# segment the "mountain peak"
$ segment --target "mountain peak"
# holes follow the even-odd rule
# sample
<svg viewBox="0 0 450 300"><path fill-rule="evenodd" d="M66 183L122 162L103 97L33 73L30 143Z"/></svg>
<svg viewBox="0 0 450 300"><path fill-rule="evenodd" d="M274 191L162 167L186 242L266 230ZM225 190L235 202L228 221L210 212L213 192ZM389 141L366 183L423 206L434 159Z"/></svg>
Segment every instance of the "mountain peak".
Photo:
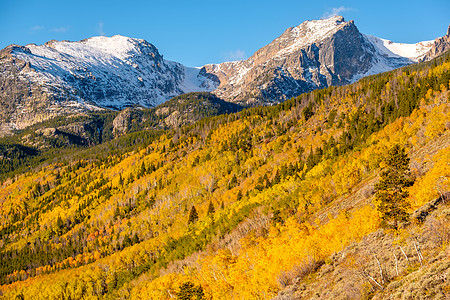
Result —
<svg viewBox="0 0 450 300"><path fill-rule="evenodd" d="M293 28L298 28L298 30L309 30L307 31L312 32L316 35L319 35L330 30L340 27L343 25L353 23L353 21L346 22L343 16L331 16L333 17L325 18L321 19L309 20L303 22L299 25Z"/></svg>
<svg viewBox="0 0 450 300"><path fill-rule="evenodd" d="M442 37L435 39L431 47L427 53L423 56L421 57L420 61L424 61L429 60L435 57L440 55L449 50L450 50L450 24L449 26L446 35Z"/></svg>
<svg viewBox="0 0 450 300"><path fill-rule="evenodd" d="M288 28L283 34L256 52L247 60L208 65L201 68L188 68L179 63L165 60L156 47L145 40L116 35L110 37L97 36L79 41L50 41L42 45L30 44L26 46L11 45L0 52L6 72L0 72L0 80L12 86L18 86L11 78L19 78L24 91L30 91L16 98L18 103L26 102L31 106L12 110L16 115L8 114L13 128L21 128L23 123L29 125L29 110L36 110L31 101L19 100L37 97L57 106L44 112L45 118L61 108L79 107L83 110L97 106L115 108L122 108L139 104L143 106L152 107L183 93L198 91L214 91L215 95L225 100L247 105L273 104L315 89L351 83L364 76L391 70L417 61L430 59L450 48L450 34L434 41L406 45L361 34L353 21L346 21L341 15L323 19L305 21L297 26ZM11 98L0 96L0 105Z"/></svg>
<svg viewBox="0 0 450 300"><path fill-rule="evenodd" d="M137 39L119 35L110 37L98 36L78 41L61 41L53 40L41 45L30 44L25 46L10 45L0 55L8 58L1 62L13 75L6 72L0 72L0 82L8 82L12 87L18 84L10 78L18 78L27 88L23 98L39 98L46 103L43 107L53 107L44 111L42 119L50 117L55 110L70 112L98 109L98 106L118 109L139 104L148 107L155 106L175 96L188 92L212 90L217 86L213 79L202 76L199 69L188 68L179 63L164 60L154 45L142 39ZM15 110L13 115L7 117L12 120L9 126L13 128L21 128L30 125L31 111L37 110L32 101L25 101L30 107ZM5 98L0 98L0 108L3 100L10 101Z"/></svg>
<svg viewBox="0 0 450 300"><path fill-rule="evenodd" d="M228 62L217 65L208 65L204 67L206 72L217 76L220 81L220 87L213 92L223 99L249 105L275 103L311 90L326 87L332 85L341 85L353 82L362 77L390 70L416 62L425 56L433 45L433 41L422 42L415 44L403 44L365 35L359 31L353 20L347 21L341 16L333 16L329 18L304 21L300 25L288 28L284 33L269 44L258 50L246 61ZM444 46L435 51L441 53ZM443 41L441 45L447 45L447 41Z"/></svg>
<svg viewBox="0 0 450 300"><path fill-rule="evenodd" d="M289 53L295 50L324 39L329 36L332 35L342 28L348 24L354 24L351 22L346 22L342 16L334 16L327 19L312 20L306 21L295 27L292 27L285 31L285 33L279 38L273 41L277 43L282 42L279 40L285 40L287 39L289 43L288 47L283 47L279 54L281 55Z"/></svg>
<svg viewBox="0 0 450 300"><path fill-rule="evenodd" d="M76 57L80 57L102 60L106 57L121 59L125 59L132 55L151 54L155 57L160 57L159 52L155 46L142 39L137 39L119 35L115 35L111 37L97 36L79 41L61 41L53 40L46 42L43 46L27 45L27 47L37 50L39 49L43 51L53 49L59 53L64 53Z"/></svg>
<svg viewBox="0 0 450 300"><path fill-rule="evenodd" d="M334 16L333 16L326 18L317 19L309 20L302 22L302 24L305 23L326 23L333 24L333 23L338 25L345 22L344 16L336 15Z"/></svg>
<svg viewBox="0 0 450 300"><path fill-rule="evenodd" d="M291 27L292 28L305 26L309 26L312 27L320 25L321 26L325 26L334 27L346 22L343 16L335 15L337 16L333 16L326 18L308 20L304 21L297 26Z"/></svg>

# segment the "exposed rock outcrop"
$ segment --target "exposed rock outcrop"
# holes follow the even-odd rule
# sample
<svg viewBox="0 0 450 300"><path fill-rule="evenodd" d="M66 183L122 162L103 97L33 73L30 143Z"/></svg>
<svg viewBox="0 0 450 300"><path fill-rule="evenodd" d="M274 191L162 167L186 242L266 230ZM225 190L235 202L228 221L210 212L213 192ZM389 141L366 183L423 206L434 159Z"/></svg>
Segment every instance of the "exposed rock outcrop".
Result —
<svg viewBox="0 0 450 300"><path fill-rule="evenodd" d="M21 51L24 53L30 53L27 48L15 45L12 45L0 51L0 137L11 133L16 129L22 129L33 124L46 120L58 115L79 113L90 108L82 105L77 102L67 100L57 101L54 95L40 85L30 80L25 74L36 74L29 63L13 55L13 51Z"/></svg>
<svg viewBox="0 0 450 300"><path fill-rule="evenodd" d="M361 34L355 25L353 21L346 22L342 16L336 16L328 19L307 21L296 27L291 27L268 45L260 49L247 60L208 65L203 67L202 72L217 76L221 83L214 93L225 100L248 105L270 104L279 102L305 92L330 86L347 84L357 80L364 76L390 70L416 62L430 49L432 42L425 42L414 44L401 44Z"/></svg>
<svg viewBox="0 0 450 300"><path fill-rule="evenodd" d="M186 67L179 63L164 60L155 46L145 41L121 36L96 37L76 42L60 41L51 41L39 46L32 44L25 46L10 45L0 52L0 127L6 129L1 131L7 133L14 129L19 129L58 115L71 114L103 108L120 109L135 105L153 107L181 94L194 91L211 91L217 86L214 76L200 74L200 69Z"/></svg>
<svg viewBox="0 0 450 300"><path fill-rule="evenodd" d="M449 50L450 50L450 24L449 26L446 35L440 38L437 38L434 42L433 46L432 47L427 53L422 60L422 61L426 61L438 56Z"/></svg>
<svg viewBox="0 0 450 300"><path fill-rule="evenodd" d="M450 32L445 36L436 40L414 44L401 44L362 34L352 21L347 22L340 15L328 19L307 21L296 27L289 28L280 36L245 60L206 65L201 68L188 68L179 63L165 60L156 47L146 41L122 36L104 37L95 37L77 42L51 40L44 45L10 46L0 51L0 136L56 116L77 114L83 112L107 108L118 109L135 106L154 107L174 97L184 93L212 91L219 98L246 106L275 104L305 92L330 86L348 84L364 76L390 70L422 60L428 60L450 49ZM166 120L168 125L183 124L182 116L174 114ZM120 125L118 119L115 134L124 133L125 124Z"/></svg>

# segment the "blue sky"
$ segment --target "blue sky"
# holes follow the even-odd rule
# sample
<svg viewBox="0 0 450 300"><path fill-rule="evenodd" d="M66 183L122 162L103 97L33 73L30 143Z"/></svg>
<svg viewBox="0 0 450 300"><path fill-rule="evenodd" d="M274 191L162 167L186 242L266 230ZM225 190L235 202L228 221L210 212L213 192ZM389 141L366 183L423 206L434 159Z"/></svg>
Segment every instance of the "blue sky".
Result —
<svg viewBox="0 0 450 300"><path fill-rule="evenodd" d="M51 39L75 41L99 35L111 36L117 34L144 39L156 46L166 59L177 61L189 66L200 66L206 64L246 58L281 34L289 27L298 25L305 20L318 19L335 14L343 15L346 20L353 20L361 32L399 42L412 43L424 40L430 40L445 35L450 21L450 0L409 1L399 0L358 1L298 0L263 0L255 1L233 0L219 1L187 0L179 1L161 0L157 1L81 0L76 1L58 0L41 0L37 1L15 0L0 0L0 49L12 43L22 45L30 43L42 44Z"/></svg>

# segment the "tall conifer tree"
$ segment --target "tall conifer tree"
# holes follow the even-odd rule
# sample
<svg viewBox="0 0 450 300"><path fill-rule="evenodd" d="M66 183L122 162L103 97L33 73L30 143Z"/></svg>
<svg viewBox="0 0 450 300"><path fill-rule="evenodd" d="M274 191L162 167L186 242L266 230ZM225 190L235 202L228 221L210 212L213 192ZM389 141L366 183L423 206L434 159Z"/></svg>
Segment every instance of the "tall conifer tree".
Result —
<svg viewBox="0 0 450 300"><path fill-rule="evenodd" d="M406 153L405 149L399 145L395 145L389 152L385 160L386 167L384 169L381 174L380 181L375 185L376 195L376 199L378 202L378 209L382 215L382 225L385 227L392 227L397 230L399 222L404 222L408 220L409 216L407 211L409 206L408 202L406 200L409 195L407 187L411 185L412 181L410 177L409 164L410 160Z"/></svg>
<svg viewBox="0 0 450 300"><path fill-rule="evenodd" d="M192 206L192 207L189 214L188 223L189 224L196 222L198 219L198 214L196 210L195 206Z"/></svg>

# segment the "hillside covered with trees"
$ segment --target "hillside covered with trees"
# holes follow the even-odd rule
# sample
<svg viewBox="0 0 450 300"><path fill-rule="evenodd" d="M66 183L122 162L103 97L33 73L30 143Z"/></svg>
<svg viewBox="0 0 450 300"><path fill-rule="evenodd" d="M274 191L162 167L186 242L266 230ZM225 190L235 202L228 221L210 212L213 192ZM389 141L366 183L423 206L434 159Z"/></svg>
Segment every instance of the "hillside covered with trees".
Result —
<svg viewBox="0 0 450 300"><path fill-rule="evenodd" d="M83 147L41 156L31 147L18 143L0 148L2 165L8 165L8 153L19 153L9 173L5 172L0 189L0 291L6 299L212 299L379 298L394 294L403 297L443 298L450 293L450 285L446 279L450 265L449 253L450 133L450 53L431 61L364 78L352 85L323 89L300 95L276 106L251 108L216 116L214 106L194 123L161 128L155 125L139 127ZM24 156L28 157L27 168L20 168ZM183 103L189 104L192 99L188 97Z"/></svg>
<svg viewBox="0 0 450 300"><path fill-rule="evenodd" d="M66 116L59 116L54 118L17 131L12 135L0 137L0 179L20 174L25 169L36 166L49 158L60 157L62 152L68 157L79 151L97 145L106 143L120 136L140 131L140 138L136 140L135 135L129 135L121 139L111 142L116 147L120 144L118 151L126 152L138 143L142 143L146 145L144 136L150 136L160 135L166 130L192 124L204 118L241 111L243 107L233 103L226 102L207 92L195 92L181 95L173 98L166 102L154 108L144 108L139 106L127 108L119 112L105 109L101 111L88 112ZM131 148L126 151L124 147Z"/></svg>

